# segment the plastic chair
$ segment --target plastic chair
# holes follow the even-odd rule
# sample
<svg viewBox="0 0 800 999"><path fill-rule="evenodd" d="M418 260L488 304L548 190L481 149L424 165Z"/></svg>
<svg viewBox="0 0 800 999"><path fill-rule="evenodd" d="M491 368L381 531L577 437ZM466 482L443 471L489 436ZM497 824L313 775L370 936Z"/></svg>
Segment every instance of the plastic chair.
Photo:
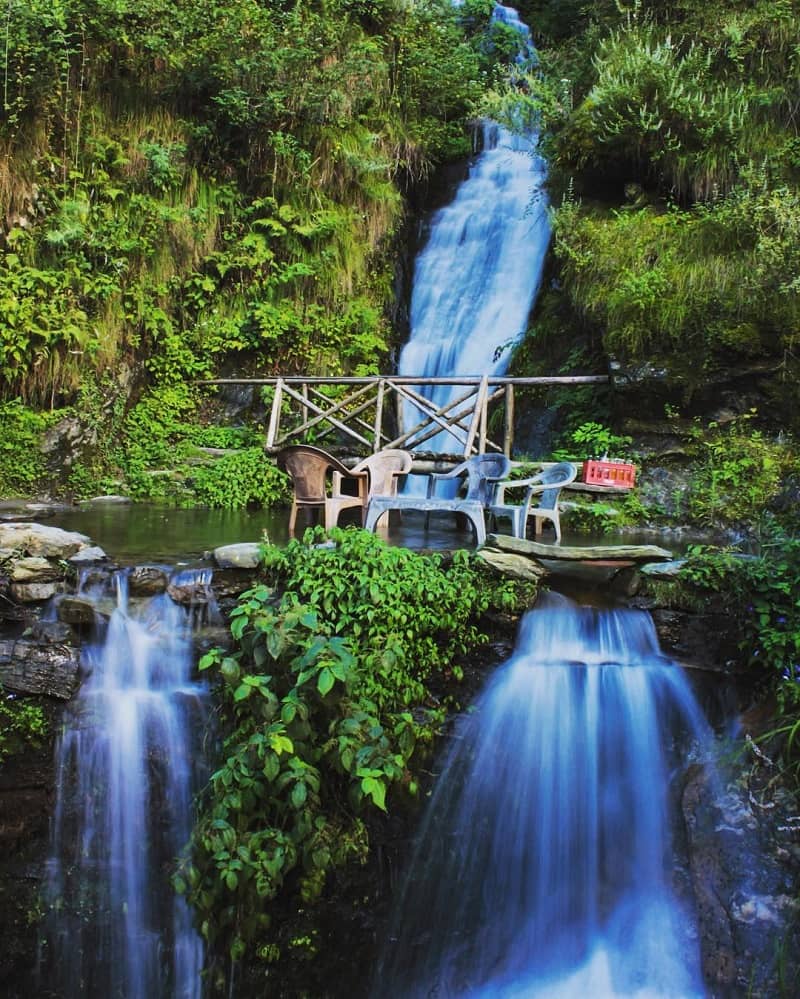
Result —
<svg viewBox="0 0 800 999"><path fill-rule="evenodd" d="M368 476L367 482L361 477L357 480L358 492L362 507L361 524L365 524L368 502L375 497L390 497L398 495L399 478L409 473L413 462L412 453L399 449L384 449L365 458L351 469L348 474L350 478L366 472ZM332 477L332 492L326 507L333 523L337 523L340 510L357 504L350 502L353 497L342 492L343 477L338 471L334 471Z"/></svg>
<svg viewBox="0 0 800 999"><path fill-rule="evenodd" d="M311 445L295 445L283 449L277 456L278 466L287 472L292 480L293 496L289 522L289 535L294 536L298 509L320 510L326 531L337 525L342 510L359 507L363 526L369 499L374 495L395 495L397 491L397 478L410 470L412 461L411 453L396 449L388 449L371 455L352 468L348 468L332 454ZM355 492L345 492L345 483L355 483ZM331 481L330 492L328 488L329 472Z"/></svg>
<svg viewBox="0 0 800 999"><path fill-rule="evenodd" d="M558 502L561 489L576 479L577 467L569 462L561 462L547 467L535 476L519 480L506 480L496 484L494 497L488 507L489 516L495 524L503 517L511 520L513 536L524 539L526 535L528 516L533 517L535 522L534 529L536 537L542 533L544 521L548 520L553 523L555 531L555 544L560 543L561 533ZM521 504L506 503L505 496L506 490L524 488L525 494ZM538 506L531 507L533 496L539 496Z"/></svg>

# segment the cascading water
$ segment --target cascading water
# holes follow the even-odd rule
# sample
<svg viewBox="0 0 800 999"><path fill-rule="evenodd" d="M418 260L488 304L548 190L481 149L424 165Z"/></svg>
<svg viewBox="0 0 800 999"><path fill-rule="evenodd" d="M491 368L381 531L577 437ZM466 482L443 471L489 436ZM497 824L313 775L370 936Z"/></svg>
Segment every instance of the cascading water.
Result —
<svg viewBox="0 0 800 999"><path fill-rule="evenodd" d="M482 124L483 147L451 202L432 216L428 241L415 261L410 308L410 337L400 356L399 375L438 376L503 374L509 354L504 348L523 334L540 281L550 234L544 191L545 165L536 152L537 134L518 135L488 120ZM493 16L519 31L521 58L533 53L530 32L513 9L497 4ZM464 444L445 431L427 444L437 451L461 451ZM444 387L430 398L442 406L454 396ZM418 421L419 413L411 404L405 418L408 428Z"/></svg>
<svg viewBox="0 0 800 999"><path fill-rule="evenodd" d="M702 746L708 730L680 669L662 657L650 617L640 611L579 608L554 595L524 618L515 655L500 669L456 733L428 808L380 965L373 995L405 999L422 996L519 999L666 999L704 996L691 914L679 901L670 877L671 821L668 794L670 775L688 741Z"/></svg>
<svg viewBox="0 0 800 999"><path fill-rule="evenodd" d="M84 650L83 661L88 674L57 748L57 802L53 824L53 850L48 872L50 913L43 950L42 989L63 996L196 999L201 993L202 944L193 927L188 906L172 889L170 878L173 861L188 841L193 821L192 798L198 785L197 740L205 713L204 689L192 680L192 614L162 593L135 609L129 604L126 573L115 576L116 604L106 623L99 615L96 639ZM202 593L208 611L210 572L181 573L170 582ZM107 599L106 593L90 590L82 595L97 601Z"/></svg>

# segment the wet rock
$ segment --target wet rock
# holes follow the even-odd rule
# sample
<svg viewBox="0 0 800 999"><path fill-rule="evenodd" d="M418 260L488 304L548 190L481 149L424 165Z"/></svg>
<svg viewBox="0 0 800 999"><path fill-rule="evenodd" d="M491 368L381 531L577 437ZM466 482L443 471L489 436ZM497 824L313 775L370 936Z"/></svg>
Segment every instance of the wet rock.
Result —
<svg viewBox="0 0 800 999"><path fill-rule="evenodd" d="M10 549L26 555L60 559L66 559L91 545L91 540L85 535L75 532L71 532L52 526L33 523L0 523L0 549Z"/></svg>
<svg viewBox="0 0 800 999"><path fill-rule="evenodd" d="M689 770L682 797L682 809L685 821L692 879L696 898L703 970L707 981L719 999L738 999L743 995L766 998L788 994L780 984L799 980L800 964L798 917L800 910L795 896L800 863L785 847L785 817L796 813L797 803L785 794L774 795L770 773L755 778L759 786L753 787L751 774L726 786L707 768L696 764Z"/></svg>
<svg viewBox="0 0 800 999"><path fill-rule="evenodd" d="M174 581L170 582L167 588L167 592L171 599L180 605L188 607L207 605L213 598L213 592L205 583L193 580L188 582Z"/></svg>
<svg viewBox="0 0 800 999"><path fill-rule="evenodd" d="M261 545L257 543L239 543L218 547L213 552L213 558L216 565L221 568L253 569L259 567L261 560Z"/></svg>
<svg viewBox="0 0 800 999"><path fill-rule="evenodd" d="M480 558L495 569L505 575L528 581L539 581L548 575L548 570L540 563L525 556L501 551L492 547L482 547L478 553Z"/></svg>
<svg viewBox="0 0 800 999"><path fill-rule="evenodd" d="M67 560L74 565L79 565L106 560L108 557L104 550L98 546L91 546L81 550Z"/></svg>
<svg viewBox="0 0 800 999"><path fill-rule="evenodd" d="M610 581L610 586L611 590L615 595L627 597L633 597L638 593L642 585L641 576L641 570L635 566L625 566L613 575Z"/></svg>
<svg viewBox="0 0 800 999"><path fill-rule="evenodd" d="M69 644L74 644L75 635L69 624L64 621L56 620L40 621L33 622L29 630L29 635L32 641L48 645Z"/></svg>
<svg viewBox="0 0 800 999"><path fill-rule="evenodd" d="M0 640L0 684L5 690L23 694L38 694L68 701L75 693L79 685L80 663L79 650L67 644L49 644L23 639L10 640Z"/></svg>
<svg viewBox="0 0 800 999"><path fill-rule="evenodd" d="M11 567L10 578L13 583L40 583L51 582L62 579L64 575L64 570L62 566L55 564L40 555L16 559Z"/></svg>
<svg viewBox="0 0 800 999"><path fill-rule="evenodd" d="M733 624L729 616L724 613L686 611L650 606L637 600L634 605L650 611L661 645L669 655L687 665L715 671L728 670L728 663L732 667L740 661Z"/></svg>
<svg viewBox="0 0 800 999"><path fill-rule="evenodd" d="M142 596L150 596L165 592L169 582L167 573L159 568L151 566L138 566L131 570L129 577L129 587L131 595Z"/></svg>
<svg viewBox="0 0 800 999"><path fill-rule="evenodd" d="M13 599L19 603L37 603L49 600L62 591L62 582L49 582L47 583L11 583L10 592Z"/></svg>
<svg viewBox="0 0 800 999"><path fill-rule="evenodd" d="M90 627L94 625L97 619L95 607L92 602L76 596L65 596L58 602L57 613L60 622L67 624L82 627Z"/></svg>

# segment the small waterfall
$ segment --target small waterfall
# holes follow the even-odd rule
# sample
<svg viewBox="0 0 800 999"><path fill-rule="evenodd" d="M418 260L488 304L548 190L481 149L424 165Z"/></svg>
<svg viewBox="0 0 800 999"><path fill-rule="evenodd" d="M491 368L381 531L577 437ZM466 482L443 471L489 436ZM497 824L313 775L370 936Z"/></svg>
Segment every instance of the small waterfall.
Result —
<svg viewBox="0 0 800 999"><path fill-rule="evenodd" d="M95 638L83 651L87 675L57 747L57 794L48 882L50 908L43 951L42 985L65 997L90 996L131 999L198 999L201 993L202 943L194 930L188 905L171 888L172 863L189 839L193 818L192 799L199 782L197 741L205 714L205 690L192 680L192 614L163 593L134 608L129 602L127 574L114 576L115 606L107 619L99 615ZM193 587L203 595L203 607L208 611L211 572L199 571L172 577L171 586ZM81 593L101 606L110 599L102 588Z"/></svg>
<svg viewBox="0 0 800 999"><path fill-rule="evenodd" d="M536 153L537 134L517 135L492 121L482 123L483 147L451 202L432 216L428 241L415 261L410 312L410 337L399 359L399 375L439 376L503 374L508 362L508 346L524 332L540 280L550 236L543 186L546 174L544 162ZM493 16L521 32L521 53L533 52L530 33L513 9L497 4ZM460 452L464 446L451 434L444 432L425 445L434 450ZM440 406L455 397L455 392L445 388L430 397ZM404 418L408 428L420 420L418 410L411 403Z"/></svg>
<svg viewBox="0 0 800 999"><path fill-rule="evenodd" d="M554 597L525 617L514 656L500 669L456 732L430 802L392 923L373 994L401 999L426 996L519 999L687 999L704 995L691 913L679 902L670 874L674 858L668 788L687 742L702 745L708 729L680 670L662 657L650 616L640 611L580 609L562 598Z"/></svg>

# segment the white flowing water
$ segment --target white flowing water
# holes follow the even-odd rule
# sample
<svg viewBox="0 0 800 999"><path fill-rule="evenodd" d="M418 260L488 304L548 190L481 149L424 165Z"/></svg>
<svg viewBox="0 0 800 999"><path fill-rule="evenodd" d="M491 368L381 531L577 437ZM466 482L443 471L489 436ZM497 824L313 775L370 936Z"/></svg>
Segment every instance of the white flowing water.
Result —
<svg viewBox="0 0 800 999"><path fill-rule="evenodd" d="M550 235L544 190L545 164L536 151L538 136L534 133L519 135L491 121L482 123L482 151L473 160L452 201L431 217L427 242L415 260L410 307L410 337L399 359L399 374L416 377L503 374L509 359L508 347L524 333L540 281ZM519 30L521 57L533 52L529 31L512 8L496 4L494 17ZM425 444L431 451L462 452L463 444L453 435L443 432ZM421 419L418 409L410 403L403 416L408 430ZM443 388L429 398L444 406L459 391Z"/></svg>
<svg viewBox="0 0 800 999"><path fill-rule="evenodd" d="M57 792L48 892L51 911L43 948L42 986L64 996L124 997L128 999L200 999L203 950L185 901L172 890L170 878L174 861L189 839L193 820L192 797L199 783L197 742L205 713L205 690L192 679L192 615L163 593L132 609L129 605L126 574L115 575L116 604L107 621L98 617L97 636L82 654L87 676L57 746ZM185 573L174 581L209 592L210 572ZM106 602L109 595L91 591L82 595Z"/></svg>
<svg viewBox="0 0 800 999"><path fill-rule="evenodd" d="M373 996L490 999L682 999L704 996L691 908L684 905L674 882L670 779L681 767L687 745L703 746L708 730L680 669L662 657L649 615L633 610L603 611L576 607L563 598L554 597L524 618L515 654L499 671L457 730L435 786L396 910L374 988Z"/></svg>

